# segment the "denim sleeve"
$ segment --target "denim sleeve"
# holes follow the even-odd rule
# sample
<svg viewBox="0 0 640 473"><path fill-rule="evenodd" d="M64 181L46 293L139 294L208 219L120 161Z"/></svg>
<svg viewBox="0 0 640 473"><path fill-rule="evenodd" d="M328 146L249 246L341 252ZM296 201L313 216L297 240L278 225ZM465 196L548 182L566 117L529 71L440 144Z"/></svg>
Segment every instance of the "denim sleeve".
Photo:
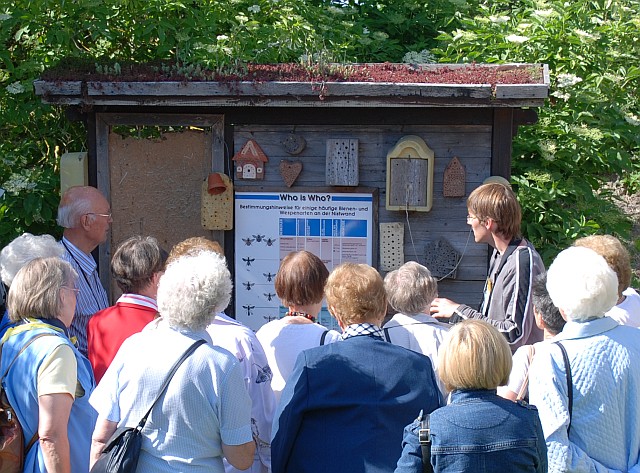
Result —
<svg viewBox="0 0 640 473"><path fill-rule="evenodd" d="M405 427L404 432L402 446L402 454L398 462L394 473L422 473L423 467L421 447L419 441L418 432L420 424L417 420Z"/></svg>
<svg viewBox="0 0 640 473"><path fill-rule="evenodd" d="M536 471L538 473L547 473L548 469L547 449L543 431L541 423L539 419L538 415L536 415L535 422L535 426L536 436L537 440L536 445L539 461L538 467Z"/></svg>

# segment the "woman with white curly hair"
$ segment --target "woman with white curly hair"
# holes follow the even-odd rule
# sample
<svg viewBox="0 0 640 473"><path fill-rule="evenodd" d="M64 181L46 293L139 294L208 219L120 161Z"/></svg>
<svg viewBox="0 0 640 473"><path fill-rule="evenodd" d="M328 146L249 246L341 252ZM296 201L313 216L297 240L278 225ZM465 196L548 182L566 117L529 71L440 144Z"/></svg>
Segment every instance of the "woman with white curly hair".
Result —
<svg viewBox="0 0 640 473"><path fill-rule="evenodd" d="M46 234L37 236L30 233L24 233L13 240L0 251L0 276L2 283L0 286L0 295L5 293L8 289L19 270L29 262L36 258L61 257L64 253L64 248L53 236ZM7 311L3 310L4 314L0 323L0 336L1 338L12 324L9 318Z"/></svg>
<svg viewBox="0 0 640 473"><path fill-rule="evenodd" d="M223 257L212 252L202 252L193 256L184 256L171 263L160 280L157 297L160 319L124 342L89 401L99 413L92 441L91 459L92 465L117 427L137 425L155 398L170 368L195 340L203 339L208 342L196 350L177 370L164 394L154 407L143 431L142 447L136 472L168 473L178 471L224 473L223 456L236 468L244 470L252 466L254 451L250 417L251 403L246 390L239 362L228 352L213 345L206 329L216 314L228 305L232 286L230 276Z"/></svg>
<svg viewBox="0 0 640 473"><path fill-rule="evenodd" d="M618 278L602 256L586 247L571 247L561 252L550 267L547 276L547 287L550 297L567 322L560 334L534 357L530 371L530 402L538 408L548 450L549 472L640 471L640 335L636 328L621 325L604 314L615 305L618 298Z"/></svg>

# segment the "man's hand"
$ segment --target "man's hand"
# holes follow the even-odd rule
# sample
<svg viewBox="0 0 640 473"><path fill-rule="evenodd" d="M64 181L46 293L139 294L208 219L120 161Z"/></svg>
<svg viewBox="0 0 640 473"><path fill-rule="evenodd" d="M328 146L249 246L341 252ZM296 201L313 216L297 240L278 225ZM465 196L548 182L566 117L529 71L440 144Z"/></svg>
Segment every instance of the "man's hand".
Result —
<svg viewBox="0 0 640 473"><path fill-rule="evenodd" d="M430 309L431 315L436 318L449 318L453 315L455 310L461 305L446 298L437 298L433 300Z"/></svg>

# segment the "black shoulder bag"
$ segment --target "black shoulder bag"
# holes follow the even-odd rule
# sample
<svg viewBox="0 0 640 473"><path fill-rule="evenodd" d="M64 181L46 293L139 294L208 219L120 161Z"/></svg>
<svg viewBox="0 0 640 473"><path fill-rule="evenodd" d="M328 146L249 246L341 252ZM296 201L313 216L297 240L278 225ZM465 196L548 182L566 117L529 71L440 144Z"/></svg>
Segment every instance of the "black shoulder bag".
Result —
<svg viewBox="0 0 640 473"><path fill-rule="evenodd" d="M204 340L198 340L190 346L177 362L173 366L170 371L154 401L144 416L140 421L136 427L126 427L117 429L105 446L99 458L90 470L90 473L134 473L136 469L140 452L142 440L142 431L153 408L165 391L171 379L179 367L198 347L207 342Z"/></svg>
<svg viewBox="0 0 640 473"><path fill-rule="evenodd" d="M419 418L420 426L418 434L420 444L421 448L423 469L422 470L423 473L433 473L433 468L431 462L431 443L430 420L430 414L424 414Z"/></svg>

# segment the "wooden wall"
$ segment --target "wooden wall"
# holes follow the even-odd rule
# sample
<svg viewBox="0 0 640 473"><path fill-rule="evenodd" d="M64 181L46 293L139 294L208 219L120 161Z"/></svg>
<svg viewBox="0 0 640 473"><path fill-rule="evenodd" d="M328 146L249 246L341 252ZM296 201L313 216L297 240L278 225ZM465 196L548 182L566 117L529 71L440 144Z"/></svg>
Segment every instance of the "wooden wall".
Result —
<svg viewBox="0 0 640 473"><path fill-rule="evenodd" d="M424 264L425 244L444 236L464 256L458 269L456 280L444 279L439 284L439 295L474 306L479 303L486 273L488 249L486 245L475 244L466 221L466 198L443 198L443 172L452 157L457 156L466 169L466 195L491 174L492 126L480 124L475 125L369 125L365 126L343 125L300 125L295 127L280 125L236 125L233 129L233 146L236 152L250 139L255 139L270 160L266 165L264 180L236 180L235 186L282 189L285 185L279 171L280 161L284 159L292 161L301 160L303 169L291 190L303 191L311 187L325 187L326 140L333 138L359 140L359 186L379 189L379 223L400 222L404 224L404 249L405 261L414 260ZM400 138L407 135L419 135L435 153L433 209L429 212L387 211L385 207L386 195L386 156ZM306 147L300 154L293 156L287 153L280 142L292 131L306 139Z"/></svg>

